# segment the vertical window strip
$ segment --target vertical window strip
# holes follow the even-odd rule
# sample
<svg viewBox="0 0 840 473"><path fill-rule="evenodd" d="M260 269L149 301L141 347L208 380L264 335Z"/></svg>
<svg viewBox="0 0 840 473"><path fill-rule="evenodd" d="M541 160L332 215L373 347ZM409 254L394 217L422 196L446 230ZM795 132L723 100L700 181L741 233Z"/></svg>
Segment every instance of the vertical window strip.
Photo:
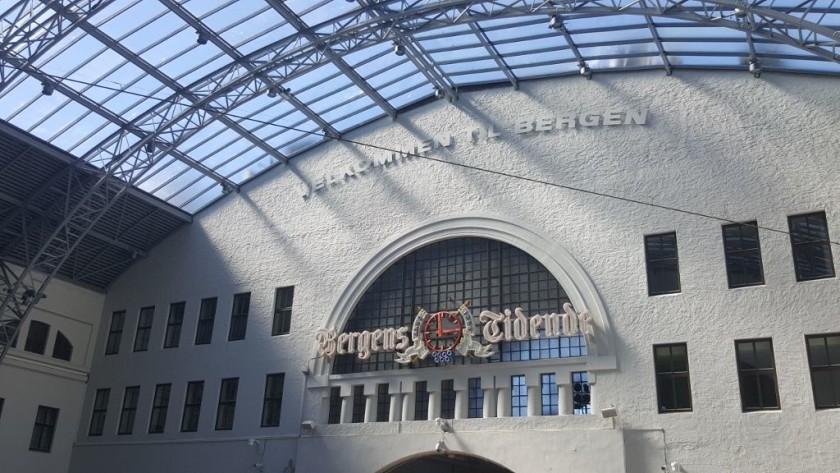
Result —
<svg viewBox="0 0 840 473"><path fill-rule="evenodd" d="M96 391L89 429L89 436L101 436L104 430L104 424L106 419L108 403L111 389L105 388Z"/></svg>
<svg viewBox="0 0 840 473"><path fill-rule="evenodd" d="M290 326L294 296L294 286L277 288L275 296L275 309L272 330L272 336L290 333Z"/></svg>
<svg viewBox="0 0 840 473"><path fill-rule="evenodd" d="M456 394L454 388L454 380L441 380L441 418L448 419L454 419L455 414Z"/></svg>
<svg viewBox="0 0 840 473"><path fill-rule="evenodd" d="M390 402L389 385L385 383L377 385L377 403L376 422L385 422L389 421L390 407Z"/></svg>
<svg viewBox="0 0 840 473"><path fill-rule="evenodd" d="M768 339L761 339L736 341L736 356L738 367L739 380L742 408L745 411L780 409L772 341Z"/></svg>
<svg viewBox="0 0 840 473"><path fill-rule="evenodd" d="M135 352L142 351L146 351L148 348L151 331L153 323L154 311L154 306L141 308L140 310L135 338L134 349Z"/></svg>
<svg viewBox="0 0 840 473"><path fill-rule="evenodd" d="M123 435L132 434L134 425L139 396L140 386L130 386L125 388L118 430L118 434Z"/></svg>
<svg viewBox="0 0 840 473"><path fill-rule="evenodd" d="M524 375L513 375L511 378L511 416L516 417L523 417L527 416L527 388Z"/></svg>
<svg viewBox="0 0 840 473"><path fill-rule="evenodd" d="M112 316L105 351L105 355L118 354L121 340L125 318L126 311L117 311L112 313Z"/></svg>
<svg viewBox="0 0 840 473"><path fill-rule="evenodd" d="M584 371L582 372L571 372L572 384L572 411L574 415L587 415L591 414L591 399L590 386L588 380L588 373Z"/></svg>
<svg viewBox="0 0 840 473"><path fill-rule="evenodd" d="M559 415L559 400L558 387L555 373L545 373L541 375L541 414L544 416L555 415Z"/></svg>
<svg viewBox="0 0 840 473"><path fill-rule="evenodd" d="M217 298L207 298L202 300L200 305L198 322L196 332L195 345L209 344L212 340L217 303Z"/></svg>
<svg viewBox="0 0 840 473"><path fill-rule="evenodd" d="M764 284L764 278L758 230L756 221L731 224L722 226L725 258L729 288L745 287Z"/></svg>
<svg viewBox="0 0 840 473"><path fill-rule="evenodd" d="M817 212L809 214L790 216L788 220L796 277L797 281L805 281L833 277L835 272L826 216L824 212Z"/></svg>
<svg viewBox="0 0 840 473"><path fill-rule="evenodd" d="M657 395L659 403L659 413L685 411L692 411L692 405L689 372L687 353L687 347L685 343L655 345L654 350L657 387Z"/></svg>
<svg viewBox="0 0 840 473"><path fill-rule="evenodd" d="M220 390L219 401L218 403L215 430L231 430L233 426L237 396L239 378L227 378L222 380Z"/></svg>
<svg viewBox="0 0 840 473"><path fill-rule="evenodd" d="M185 309L185 302L171 303L167 324L166 333L164 339L164 348L171 348L178 347L180 342L181 331Z"/></svg>
<svg viewBox="0 0 840 473"><path fill-rule="evenodd" d="M59 412L59 409L45 406L39 406L38 409L30 443L29 450L41 452L50 452L51 448L56 424Z"/></svg>
<svg viewBox="0 0 840 473"><path fill-rule="evenodd" d="M806 340L814 401L816 409L827 409L840 407L840 334L828 334L806 336Z"/></svg>
<svg viewBox="0 0 840 473"><path fill-rule="evenodd" d="M415 399L414 420L428 420L428 416L429 394L427 388L427 381L419 381L415 383Z"/></svg>
<svg viewBox="0 0 840 473"><path fill-rule="evenodd" d="M676 236L675 232L660 234L645 236L645 251L647 271L648 292L650 296L681 292L680 283L678 253Z"/></svg>
<svg viewBox="0 0 840 473"><path fill-rule="evenodd" d="M280 425L282 405L284 382L285 377L284 373L278 373L276 374L270 374L266 376L266 381L263 405L261 427L277 427Z"/></svg>
<svg viewBox="0 0 840 473"><path fill-rule="evenodd" d="M250 302L250 292L234 295L228 341L243 340L245 337L246 333Z"/></svg>
<svg viewBox="0 0 840 473"><path fill-rule="evenodd" d="M481 385L481 380L480 376L475 378L469 378L468 383L468 418L483 418L483 410L484 394Z"/></svg>
<svg viewBox="0 0 840 473"><path fill-rule="evenodd" d="M329 407L328 420L328 424L341 424L341 412L342 400L340 391L340 387L334 387L330 389Z"/></svg>
<svg viewBox="0 0 840 473"><path fill-rule="evenodd" d="M184 408L181 425L181 432L194 432L198 430L198 426L203 395L204 381L193 381L188 383L185 398Z"/></svg>
<svg viewBox="0 0 840 473"><path fill-rule="evenodd" d="M171 389L171 384L157 384L155 390L149 425L149 433L164 433L166 420Z"/></svg>
<svg viewBox="0 0 840 473"><path fill-rule="evenodd" d="M359 423L364 422L366 401L364 393L364 385L353 386L353 402L352 417L351 421L354 423Z"/></svg>
<svg viewBox="0 0 840 473"><path fill-rule="evenodd" d="M42 355L45 353L47 342L49 335L50 325L33 319L30 323L24 347L25 351Z"/></svg>

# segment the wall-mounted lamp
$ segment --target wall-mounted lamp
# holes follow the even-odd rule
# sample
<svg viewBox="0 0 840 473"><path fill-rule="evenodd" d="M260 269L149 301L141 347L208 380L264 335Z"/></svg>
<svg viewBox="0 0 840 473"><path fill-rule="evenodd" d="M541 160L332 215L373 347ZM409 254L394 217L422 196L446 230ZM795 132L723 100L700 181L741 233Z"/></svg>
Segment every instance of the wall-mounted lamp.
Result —
<svg viewBox="0 0 840 473"><path fill-rule="evenodd" d="M312 420L305 420L301 422L301 430L304 432L312 433L315 429L315 422Z"/></svg>
<svg viewBox="0 0 840 473"><path fill-rule="evenodd" d="M614 405L606 408L604 408L600 411L603 418L613 418L617 416L617 410Z"/></svg>
<svg viewBox="0 0 840 473"><path fill-rule="evenodd" d="M452 430L451 426L446 419L444 419L439 417L434 419L435 424L439 427L442 432L452 432Z"/></svg>
<svg viewBox="0 0 840 473"><path fill-rule="evenodd" d="M448 448L445 443L443 439L441 439L436 443L435 450L436 452L441 453L448 451Z"/></svg>

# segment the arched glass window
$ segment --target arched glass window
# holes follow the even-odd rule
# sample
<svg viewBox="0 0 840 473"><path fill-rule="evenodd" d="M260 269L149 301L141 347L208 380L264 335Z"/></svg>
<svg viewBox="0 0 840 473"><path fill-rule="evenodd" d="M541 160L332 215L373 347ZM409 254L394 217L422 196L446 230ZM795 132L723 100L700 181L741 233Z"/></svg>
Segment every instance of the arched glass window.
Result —
<svg viewBox="0 0 840 473"><path fill-rule="evenodd" d="M70 361L72 357L73 346L67 337L60 331L58 331L56 338L52 355L53 358L62 359L60 360Z"/></svg>
<svg viewBox="0 0 840 473"><path fill-rule="evenodd" d="M457 238L433 243L406 256L391 266L368 289L355 308L343 331L354 332L384 328L410 327L420 307L430 312L445 310L456 310L463 301L469 301L480 341L484 344L477 315L483 310L500 311L521 307L527 315L563 312L562 305L570 300L557 280L545 267L524 251L502 242L481 238ZM534 360L538 359L583 356L587 354L583 336L574 336L524 341L503 342L496 345L497 353L488 359L465 359L459 355L454 358L454 364ZM394 353L372 353L369 360L361 360L355 355L337 355L333 365L333 373L339 374L409 368L394 361ZM419 362L418 367L436 366L431 357Z"/></svg>

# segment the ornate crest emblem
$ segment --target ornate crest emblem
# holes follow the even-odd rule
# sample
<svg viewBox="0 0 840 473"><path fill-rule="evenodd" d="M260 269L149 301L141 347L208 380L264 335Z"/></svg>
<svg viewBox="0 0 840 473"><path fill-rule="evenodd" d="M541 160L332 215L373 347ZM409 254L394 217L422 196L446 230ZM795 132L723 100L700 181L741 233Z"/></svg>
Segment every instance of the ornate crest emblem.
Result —
<svg viewBox="0 0 840 473"><path fill-rule="evenodd" d="M397 353L396 362L405 364L417 360L425 359L431 354L437 363L451 362L455 352L459 353L463 356L488 357L494 353L491 345L482 345L473 338L474 325L468 302L464 302L456 311L442 311L431 314L421 307L413 322L411 334L413 345L409 347L402 353Z"/></svg>

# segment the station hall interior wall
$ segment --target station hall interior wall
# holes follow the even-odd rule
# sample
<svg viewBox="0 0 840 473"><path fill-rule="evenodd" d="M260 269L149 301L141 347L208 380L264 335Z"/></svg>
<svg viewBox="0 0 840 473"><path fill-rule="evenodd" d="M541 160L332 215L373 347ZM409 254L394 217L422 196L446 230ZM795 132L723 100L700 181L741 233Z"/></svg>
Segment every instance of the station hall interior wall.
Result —
<svg viewBox="0 0 840 473"><path fill-rule="evenodd" d="M605 455L623 456L628 445L635 447L624 461L628 472L658 471L665 455L691 472L739 472L831 470L840 460L832 443L840 413L836 410L815 411L803 335L839 331L836 278L796 283L788 235L760 230L766 285L728 290L719 221L415 158L346 178L305 200L306 184L385 152L339 141L316 148L265 174L195 217L194 223L176 232L135 265L109 289L71 468L72 472L182 471L193 460L210 471L245 471L253 460L247 437L266 438L265 471L279 471L295 456L300 471L322 471L326 461L344 465L346 471L365 471L388 464L401 444L407 453L433 449L428 431L391 435L394 425L341 426L329 439L317 431L296 444L301 419L324 419L321 389L304 396L304 369L313 365L315 332L324 328L339 295L363 265L391 240L429 221L452 216L488 216L538 229L575 257L596 286L614 330L618 370L598 376L593 409L615 404L622 438L614 440L610 423L599 418L590 427L568 424L557 432L549 423L539 424L546 442L570 438L569 431L579 431L581 446L590 435L603 435ZM758 81L747 73L683 72L667 77L661 72L597 75L590 81L576 77L522 83L520 90L498 88L462 93L454 105L441 100L404 113L395 121L384 118L346 136L350 140L390 148L411 147L423 140L452 133L454 146L430 152L434 158L623 197L786 230L788 215L825 210L832 239L840 237L840 201L836 189L840 89L836 79L765 73ZM742 414L733 340L773 337L782 410ZM544 453L541 446L503 451L529 419L493 419L499 435L478 443L481 425L461 437L489 459L504 453L504 465L515 471L603 471L599 451L586 454L590 460L563 464L561 453ZM651 346L671 342L687 342L694 412L658 415ZM650 298L647 293L643 235L676 230L682 293ZM602 112L612 108L648 109L647 124L513 134L514 121L564 113ZM286 373L281 427L268 429L258 427L266 373ZM240 377L235 423L231 431L212 430L221 378ZM186 382L205 379L205 395L198 433L178 432ZM290 335L270 336L275 287L296 286ZM167 426L163 434L146 434L154 384L173 382ZM134 435L115 435L123 387L142 385ZM226 341L233 294L252 292L246 340ZM212 344L193 346L199 301L207 297L219 297ZM85 433L95 390L112 388L105 436L90 439ZM169 303L187 301L180 348L161 349ZM157 307L149 351L130 351L140 307ZM111 312L128 310L120 355L102 356ZM491 142L469 143L467 129L491 126L504 134ZM384 435L381 448L367 440L376 433ZM330 444L328 456L316 446Z"/></svg>

